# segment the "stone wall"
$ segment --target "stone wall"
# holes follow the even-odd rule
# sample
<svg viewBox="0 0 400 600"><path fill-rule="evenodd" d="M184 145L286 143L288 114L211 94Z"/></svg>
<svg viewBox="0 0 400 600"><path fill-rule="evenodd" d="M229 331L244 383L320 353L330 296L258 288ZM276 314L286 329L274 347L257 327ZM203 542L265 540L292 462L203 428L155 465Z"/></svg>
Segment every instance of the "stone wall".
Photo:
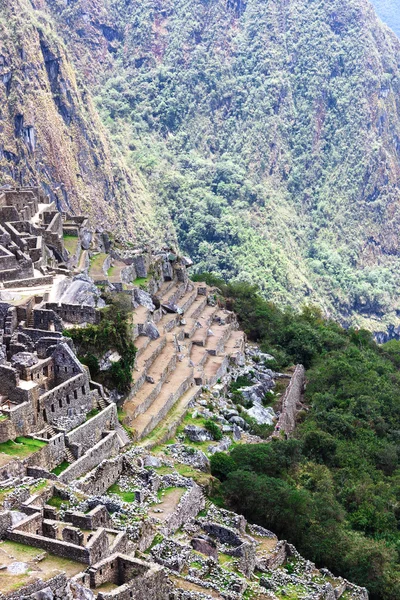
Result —
<svg viewBox="0 0 400 600"><path fill-rule="evenodd" d="M71 523L76 527L86 530L93 530L99 527L110 527L112 522L109 514L104 505L99 505L86 514L76 511L66 511L64 518L64 520Z"/></svg>
<svg viewBox="0 0 400 600"><path fill-rule="evenodd" d="M192 484L194 485L185 492L175 510L164 522L163 530L167 536L173 533L185 523L196 516L199 512L205 508L205 497L200 487L195 483Z"/></svg>
<svg viewBox="0 0 400 600"><path fill-rule="evenodd" d="M85 477L76 483L77 487L85 493L94 493L94 489L97 493L101 494L107 491L107 489L117 481L121 475L124 469L124 456L117 456L112 459L105 460L96 468Z"/></svg>
<svg viewBox="0 0 400 600"><path fill-rule="evenodd" d="M93 417L78 427L69 432L66 436L68 446L72 446L79 447L78 457L85 453L92 447L96 445L101 440L104 431L109 431L115 428L118 423L117 409L115 404L110 404L97 415Z"/></svg>
<svg viewBox="0 0 400 600"><path fill-rule="evenodd" d="M36 467L50 471L62 462L65 458L66 450L65 437L63 433L59 433L51 438L45 446L30 456L23 460L24 464L28 467Z"/></svg>
<svg viewBox="0 0 400 600"><path fill-rule="evenodd" d="M90 564L90 554L88 549L82 546L78 546L62 541L44 537L40 535L35 534L24 531L13 530L7 532L6 537L12 541L37 548L64 558L68 558L85 564Z"/></svg>
<svg viewBox="0 0 400 600"><path fill-rule="evenodd" d="M119 451L119 446L117 434L114 432L110 432L98 443L80 458L73 463L59 475L59 480L65 483L67 483L79 477L83 474L91 470L104 460L107 458L117 455ZM91 492L94 493L98 493L97 482L93 482L94 486Z"/></svg>
<svg viewBox="0 0 400 600"><path fill-rule="evenodd" d="M296 415L298 410L298 406L301 401L302 394L304 390L305 378L305 368L301 365L297 365L288 387L287 388L282 401L282 407L277 426L287 434L291 434L294 430L296 425ZM279 435L279 430L276 430L275 435Z"/></svg>
<svg viewBox="0 0 400 600"><path fill-rule="evenodd" d="M100 313L93 307L85 305L60 303L62 304L52 303L46 303L46 308L53 311L64 321L75 324L80 324L84 323L97 324L100 320Z"/></svg>
<svg viewBox="0 0 400 600"><path fill-rule="evenodd" d="M19 600L28 599L43 600L53 598L68 600L72 600L72 594L69 593L69 581L65 573L61 573L53 577L44 581L42 579L38 579L32 583L20 589L6 593L0 593L0 600Z"/></svg>

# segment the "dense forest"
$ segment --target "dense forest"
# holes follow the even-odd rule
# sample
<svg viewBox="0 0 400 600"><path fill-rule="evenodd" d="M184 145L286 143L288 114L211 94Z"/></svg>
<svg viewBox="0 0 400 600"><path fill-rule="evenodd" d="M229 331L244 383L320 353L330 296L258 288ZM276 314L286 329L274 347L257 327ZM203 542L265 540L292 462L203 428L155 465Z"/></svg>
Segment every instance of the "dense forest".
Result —
<svg viewBox="0 0 400 600"><path fill-rule="evenodd" d="M195 260L199 270L213 270L223 276L257 284L265 297L283 305L299 306L304 298L322 306L324 313L351 324L386 333L388 325L399 326L396 283L399 271L399 255L400 110L398 101L400 85L400 41L378 20L368 0L291 0L282 3L275 0L143 0L71 0L67 5L61 0L48 0L39 4L49 12L70 51L81 77L94 95L103 123L132 171L138 170L156 209L166 240L176 243Z"/></svg>
<svg viewBox="0 0 400 600"><path fill-rule="evenodd" d="M400 343L393 340L381 346L376 345L368 331L350 329L346 331L332 321L325 320L317 308L308 305L299 314L291 310L284 311L261 298L255 288L242 283L226 285L210 274L198 277L220 288L225 303L238 313L241 323L250 338L261 343L262 349L276 357L270 366L278 370L294 363L303 363L307 368L306 409L300 413L298 427L290 440L275 440L268 444L236 446L229 454L218 453L212 457L212 473L220 479L223 496L230 507L292 542L308 558L368 588L372 599L394 600L400 597Z"/></svg>

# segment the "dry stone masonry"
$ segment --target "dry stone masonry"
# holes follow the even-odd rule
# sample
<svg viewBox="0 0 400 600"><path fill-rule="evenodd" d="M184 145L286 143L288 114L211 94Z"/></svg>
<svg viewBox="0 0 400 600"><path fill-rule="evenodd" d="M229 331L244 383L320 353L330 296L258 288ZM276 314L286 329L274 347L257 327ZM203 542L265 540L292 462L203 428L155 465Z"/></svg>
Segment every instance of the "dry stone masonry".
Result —
<svg viewBox="0 0 400 600"><path fill-rule="evenodd" d="M316 600L368 600L367 591L304 560L294 547L263 528L247 523L243 516L215 507L206 497L215 484L210 474L210 455L228 450L233 443L258 443L262 440L251 433L250 422L272 426L272 436L292 435L301 406L305 377L302 365L283 375L268 369L269 357L247 343L234 314L220 305L217 290L190 281L187 270L193 263L169 248L151 252L139 247L120 247L103 231L96 231L85 217L62 213L36 188L2 190L0 194L0 600L199 600L252 598L278 600L284 596ZM123 395L96 382L78 357L68 329L98 326L108 298L118 294L129 308L129 332L136 347L132 388ZM278 408L264 407L265 396L274 392L278 378L287 383ZM122 358L112 346L98 358L101 375ZM241 376L248 384L239 390L244 406L238 406L229 384Z"/></svg>

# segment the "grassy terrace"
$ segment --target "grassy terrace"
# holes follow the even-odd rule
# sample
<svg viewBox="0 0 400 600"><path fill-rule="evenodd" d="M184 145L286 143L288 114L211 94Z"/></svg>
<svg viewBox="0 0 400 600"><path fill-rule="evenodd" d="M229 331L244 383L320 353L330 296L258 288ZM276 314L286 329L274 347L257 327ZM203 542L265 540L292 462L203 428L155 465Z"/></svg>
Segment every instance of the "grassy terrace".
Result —
<svg viewBox="0 0 400 600"><path fill-rule="evenodd" d="M111 494L115 494L119 496L122 500L129 503L135 501L135 493L133 492L128 492L124 491L120 488L118 484L114 483L107 491L107 493Z"/></svg>
<svg viewBox="0 0 400 600"><path fill-rule="evenodd" d="M18 458L25 458L36 452L42 448L47 444L46 442L34 439L23 437L17 437L14 441L10 440L6 442L0 443L0 453L10 456Z"/></svg>
<svg viewBox="0 0 400 600"><path fill-rule="evenodd" d="M5 567L16 562L24 563L27 567L22 573L14 574L10 573L7 569L0 569L0 589L2 593L14 592L23 586L33 582L39 577L44 580L49 579L64 570L68 577L72 577L82 571L82 564L71 560L48 554L38 563L35 559L39 556L43 554L42 550L11 541L0 541L0 564Z"/></svg>
<svg viewBox="0 0 400 600"><path fill-rule="evenodd" d="M71 255L75 255L76 252L79 244L79 240L78 236L76 236L65 234L64 236L63 234L63 239L64 245L66 249Z"/></svg>
<svg viewBox="0 0 400 600"><path fill-rule="evenodd" d="M108 254L102 253L98 253L91 257L90 261L90 265L89 274L92 278L97 279L105 279L106 277L103 270L103 265L106 258Z"/></svg>
<svg viewBox="0 0 400 600"><path fill-rule="evenodd" d="M53 473L58 476L60 474L70 466L70 464L68 461L64 461L61 463L51 471Z"/></svg>

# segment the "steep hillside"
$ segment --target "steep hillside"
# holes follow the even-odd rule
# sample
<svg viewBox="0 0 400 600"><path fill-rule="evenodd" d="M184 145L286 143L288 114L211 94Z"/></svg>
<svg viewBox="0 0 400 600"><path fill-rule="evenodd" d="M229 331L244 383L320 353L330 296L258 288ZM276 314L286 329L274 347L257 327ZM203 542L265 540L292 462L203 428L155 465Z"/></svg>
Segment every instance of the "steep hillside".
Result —
<svg viewBox="0 0 400 600"><path fill-rule="evenodd" d="M84 114L67 146L72 155L79 146L83 183L72 168L67 168L67 184L76 190L84 188L84 197L95 197L100 206L110 206L115 192L117 205L134 208L151 230L153 221L147 218L147 206L152 204L142 185L146 185L157 205L157 218L163 223L166 239L175 240L175 231L183 250L191 254L199 269L213 270L225 276L257 283L266 297L295 306L312 300L346 324L352 322L394 336L399 325L396 279L399 273L399 184L400 172L399 41L377 18L368 0L270 1L262 0L164 0L70 0L35 0L28 17L56 23L55 28L69 52L79 79L94 92L101 117L129 171L117 167L117 175L108 175L113 168L107 161L106 141L94 131L101 131L92 108L86 106L78 84L73 106ZM129 198L129 176L138 169L142 176L133 178L134 198ZM60 123L64 120L56 103L52 110ZM99 170L92 167L95 146ZM137 209L139 199L145 199L143 209ZM64 102L65 88L57 98ZM72 126L63 122L64 131Z"/></svg>
<svg viewBox="0 0 400 600"><path fill-rule="evenodd" d="M138 234L141 240L155 234L151 202L145 188L136 172L125 167L123 158L108 141L89 92L84 85L84 76L76 73L64 44L48 14L34 9L28 0L9 0L0 2L0 59L1 73L0 96L0 184L5 185L14 181L23 185L40 184L62 208L88 213L96 219L97 223L133 236L133 242Z"/></svg>
<svg viewBox="0 0 400 600"><path fill-rule="evenodd" d="M393 30L400 38L400 4L398 0L371 0L372 3L378 15L379 15L383 22L393 29Z"/></svg>
<svg viewBox="0 0 400 600"><path fill-rule="evenodd" d="M258 283L266 296L283 303L319 302L325 310L344 321L366 325L375 330L384 330L391 323L397 326L396 278L399 271L399 189L400 167L399 75L400 41L380 23L367 0L309 2L305 0L279 2L254 0L166 1L78 0L66 6L58 0L47 0L80 70L97 91L99 108L105 123L132 166L138 166L157 199L162 217L171 212L182 248L191 254L200 268Z"/></svg>

